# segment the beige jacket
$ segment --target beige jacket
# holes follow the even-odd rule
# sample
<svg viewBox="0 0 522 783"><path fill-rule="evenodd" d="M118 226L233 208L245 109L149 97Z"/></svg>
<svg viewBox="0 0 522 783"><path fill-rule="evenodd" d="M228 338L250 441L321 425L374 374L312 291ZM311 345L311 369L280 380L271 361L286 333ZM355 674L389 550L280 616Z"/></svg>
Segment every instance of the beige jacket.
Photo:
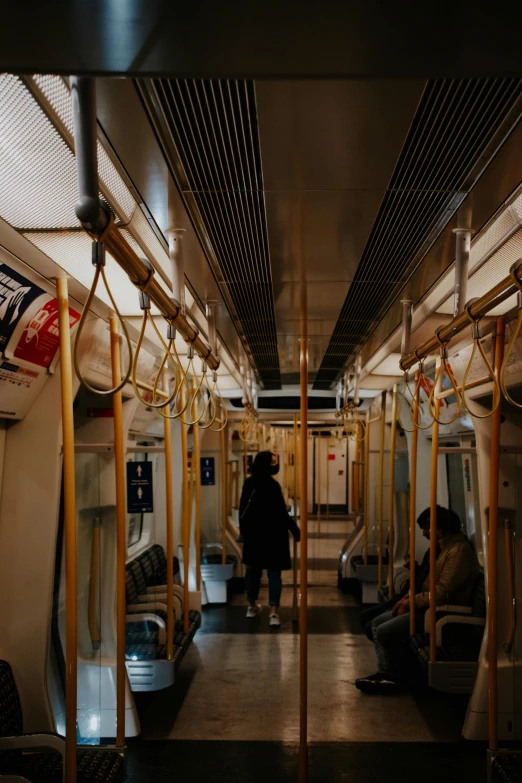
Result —
<svg viewBox="0 0 522 783"><path fill-rule="evenodd" d="M436 561L435 571L436 589L436 605L450 604L468 606L471 602L471 590L473 583L472 575L476 572L479 566L477 557L467 538L461 533L445 535L439 542L440 553ZM415 595L415 603L417 608L424 609L429 607L429 575L421 586L421 592Z"/></svg>

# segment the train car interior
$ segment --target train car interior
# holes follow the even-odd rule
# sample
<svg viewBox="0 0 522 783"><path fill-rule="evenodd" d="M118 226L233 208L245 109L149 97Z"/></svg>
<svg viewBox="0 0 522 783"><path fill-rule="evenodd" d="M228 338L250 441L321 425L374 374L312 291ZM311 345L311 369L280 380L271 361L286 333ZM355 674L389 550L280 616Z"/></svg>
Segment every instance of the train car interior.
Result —
<svg viewBox="0 0 522 783"><path fill-rule="evenodd" d="M522 65L516 20L502 5L476 20L479 10L423 6L410 13L391 4L280 4L124 2L73 4L58 0L52 16L45 4L9 4L0 36L0 695L0 783L161 783L172 780L217 783L352 783L388 781L522 783L522 518Z"/></svg>

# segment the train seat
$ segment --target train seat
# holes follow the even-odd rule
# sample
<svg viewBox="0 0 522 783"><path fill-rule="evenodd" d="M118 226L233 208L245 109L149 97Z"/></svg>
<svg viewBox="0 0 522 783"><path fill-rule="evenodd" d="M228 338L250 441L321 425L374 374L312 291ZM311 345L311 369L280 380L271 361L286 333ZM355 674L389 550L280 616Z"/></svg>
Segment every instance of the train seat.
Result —
<svg viewBox="0 0 522 783"><path fill-rule="evenodd" d="M146 609L151 611L159 617L166 623L167 619L167 598L166 593L146 593L146 578L142 563L138 559L128 563L126 567L126 594L128 609L131 613ZM179 586L174 592L176 622L175 629L179 632L183 630L182 613L183 609L182 590L181 595ZM201 614L196 610L189 610L189 628L188 634L191 640L201 623Z"/></svg>
<svg viewBox="0 0 522 783"><path fill-rule="evenodd" d="M522 779L522 754L514 752L495 755L491 764L491 783L519 783Z"/></svg>
<svg viewBox="0 0 522 783"><path fill-rule="evenodd" d="M11 667L6 661L0 659L0 779L4 774L17 776L35 783L63 783L63 755L65 751L65 740L57 734L51 733L23 734L23 721L20 701ZM78 783L118 783L125 779L124 759L122 754L113 750L78 747L77 752L77 775Z"/></svg>
<svg viewBox="0 0 522 783"><path fill-rule="evenodd" d="M436 618L436 633L437 659L436 663L429 663L429 630L430 614L428 609L425 615L424 632L417 633L410 637L410 645L421 667L428 672L428 684L435 689L450 693L472 693L478 667L478 660L484 632L486 613L486 602L484 574L481 568L476 574L472 592L471 606L463 606L445 605L437 607Z"/></svg>
<svg viewBox="0 0 522 783"><path fill-rule="evenodd" d="M140 595L145 581L145 577L140 564L136 560L126 565L126 596L127 604L126 627L126 653L127 669L132 690L156 690L171 685L173 681L172 677L162 664L167 664L177 670L201 622L201 615L197 612L189 612L189 631L185 634L183 619L178 619L174 625L174 654L171 661L167 661L167 605L152 595L146 597L147 603L139 602Z"/></svg>

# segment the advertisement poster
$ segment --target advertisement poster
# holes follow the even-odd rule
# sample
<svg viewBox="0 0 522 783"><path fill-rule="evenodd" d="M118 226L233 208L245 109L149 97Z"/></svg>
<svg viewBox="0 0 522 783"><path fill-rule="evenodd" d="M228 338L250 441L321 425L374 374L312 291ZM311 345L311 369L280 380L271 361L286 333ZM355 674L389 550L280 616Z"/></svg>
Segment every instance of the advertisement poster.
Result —
<svg viewBox="0 0 522 783"><path fill-rule="evenodd" d="M44 304L32 318L22 334L14 351L14 357L39 366L45 368L49 367L59 347L58 306L56 298L52 298ZM69 319L71 328L80 320L80 314L69 307Z"/></svg>
<svg viewBox="0 0 522 783"><path fill-rule="evenodd" d="M3 352L12 334L24 313L33 301L45 291L5 264L0 263L0 351Z"/></svg>
<svg viewBox="0 0 522 783"><path fill-rule="evenodd" d="M0 365L0 416L11 418L23 418L38 394L47 377L45 373L25 368L11 362L2 361Z"/></svg>

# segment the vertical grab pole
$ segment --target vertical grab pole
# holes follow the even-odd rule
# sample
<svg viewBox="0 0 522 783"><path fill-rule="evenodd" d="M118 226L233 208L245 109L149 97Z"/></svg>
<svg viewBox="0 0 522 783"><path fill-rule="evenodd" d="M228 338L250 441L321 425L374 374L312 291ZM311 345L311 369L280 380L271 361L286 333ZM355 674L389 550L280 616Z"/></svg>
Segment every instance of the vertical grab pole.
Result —
<svg viewBox="0 0 522 783"><path fill-rule="evenodd" d="M195 423L193 427L194 451L193 456L195 475L195 543L196 565L196 589L199 593L201 589L201 457L200 436L199 423Z"/></svg>
<svg viewBox="0 0 522 783"><path fill-rule="evenodd" d="M395 490L394 486L395 480L395 461L397 410L397 405L398 389L397 384L394 384L392 394L392 411L390 441L390 464L389 511L389 568L388 572L389 582L389 598L394 598L394 532Z"/></svg>
<svg viewBox="0 0 522 783"><path fill-rule="evenodd" d="M227 558L226 545L227 517L227 487L226 464L226 436L225 432L226 428L223 428L220 433L221 457L221 522L222 544L222 563L226 565L226 556Z"/></svg>
<svg viewBox="0 0 522 783"><path fill-rule="evenodd" d="M247 478L248 472L248 445L246 441L245 441L243 445L243 481Z"/></svg>
<svg viewBox="0 0 522 783"><path fill-rule="evenodd" d="M182 476L182 533L184 574L183 581L183 619L184 633L188 633L189 629L189 576L190 542L189 501L188 452L188 439L187 426L182 423L181 428ZM185 405L187 392L186 383L182 383L181 402L182 407Z"/></svg>
<svg viewBox="0 0 522 783"><path fill-rule="evenodd" d="M410 480L409 517L409 549L410 571L410 598L409 602L410 608L410 635L415 634L415 558L416 536L416 502L417 468L418 436L419 395L416 395L414 401L413 424L411 457ZM415 389L417 386L419 375L418 369L415 375Z"/></svg>
<svg viewBox="0 0 522 783"><path fill-rule="evenodd" d="M502 407L501 402L492 416L492 422L490 448L489 524L488 569L488 664L489 698L488 708L489 712L489 749L494 752L498 747L498 694L497 671L498 667L497 640L498 629L497 624L497 585L498 521L499 472L500 434ZM497 321L494 363L495 378L499 379L504 353L505 323L504 318L500 317Z"/></svg>
<svg viewBox="0 0 522 783"><path fill-rule="evenodd" d="M321 431L322 430L318 429L317 444L317 492L318 500L317 531L319 535L321 531L321 444Z"/></svg>
<svg viewBox="0 0 522 783"><path fill-rule="evenodd" d="M385 428L386 406L386 392L384 391L381 398L380 433L379 470L378 497L378 585L382 586L383 568L382 558L383 544L383 499L384 461Z"/></svg>
<svg viewBox="0 0 522 783"><path fill-rule="evenodd" d="M331 438L327 437L326 444L326 519L329 519L329 474L330 470L329 469L329 457L330 439Z"/></svg>
<svg viewBox="0 0 522 783"><path fill-rule="evenodd" d="M293 443L294 491L293 495L294 505L294 521L297 525L298 514L297 510L298 496L297 452L298 432L298 414L293 414ZM297 581L297 542L295 538L293 540L293 589L292 620L298 622L298 604Z"/></svg>
<svg viewBox="0 0 522 783"><path fill-rule="evenodd" d="M363 559L364 565L368 565L368 535L369 513L369 483L368 479L369 471L370 445L370 412L368 411L365 431L364 448L364 469L363 480L364 484L363 489L363 524L364 544Z"/></svg>
<svg viewBox="0 0 522 783"><path fill-rule="evenodd" d="M431 663L436 663L436 576L435 572L436 566L436 517L438 469L439 425L438 421L440 413L440 400L437 396L441 388L436 388L434 394L434 409L432 413L434 417L432 429L431 472L430 485L430 559L429 582L429 596L430 600L429 609L430 613L429 622L430 647L429 652L429 659ZM437 371L439 364L441 359L437 359ZM440 387L440 380L438 386Z"/></svg>
<svg viewBox="0 0 522 783"><path fill-rule="evenodd" d="M239 486L239 463L236 459L233 464L234 465L233 480L233 509L237 509L239 504L239 496L238 498L239 492L238 490Z"/></svg>
<svg viewBox="0 0 522 783"><path fill-rule="evenodd" d="M115 478L116 490L116 548L117 552L116 573L116 594L117 608L116 615L117 637L116 664L116 747L125 746L125 702L126 680L125 657L125 629L126 606L125 583L126 541L125 471L125 447L123 433L123 405L122 390L113 394L114 426ZM110 327L112 379L113 386L118 386L121 381L120 345L119 324L117 316L110 316Z"/></svg>
<svg viewBox="0 0 522 783"><path fill-rule="evenodd" d="M299 783L307 783L308 777L307 714L308 710L308 625L307 606L308 602L307 581L308 533L307 525L308 521L307 499L308 495L308 455L307 451L308 419L308 352L306 320L303 314L301 321L300 382L300 419L301 423L300 486L301 503L300 507L301 525L300 566L300 590L301 594L300 613L300 726L299 759Z"/></svg>
<svg viewBox="0 0 522 783"><path fill-rule="evenodd" d="M233 483L233 467L232 462L228 462L227 467L227 480L228 484L227 501L227 513L231 514L232 512Z"/></svg>
<svg viewBox="0 0 522 783"><path fill-rule="evenodd" d="M352 506L355 513L360 512L360 478L361 470L360 472L361 452L361 430L362 428L360 422L357 422L355 429L356 436L355 451L355 467L352 491Z"/></svg>
<svg viewBox="0 0 522 783"><path fill-rule="evenodd" d="M66 615L66 649L65 653L66 665L66 730L64 772L65 783L76 783L77 758L76 753L77 689L77 565L75 471L74 428L72 381L71 344L67 277L58 277L56 281L57 289L60 352L63 455L64 513L65 543Z"/></svg>
<svg viewBox="0 0 522 783"><path fill-rule="evenodd" d="M167 659L172 662L174 655L174 574L173 570L174 556L174 527L172 477L172 455L171 422L168 418L163 417L165 462L166 500L166 548L167 570ZM167 393L169 389L168 378L168 372L164 372L164 379L165 389Z"/></svg>

